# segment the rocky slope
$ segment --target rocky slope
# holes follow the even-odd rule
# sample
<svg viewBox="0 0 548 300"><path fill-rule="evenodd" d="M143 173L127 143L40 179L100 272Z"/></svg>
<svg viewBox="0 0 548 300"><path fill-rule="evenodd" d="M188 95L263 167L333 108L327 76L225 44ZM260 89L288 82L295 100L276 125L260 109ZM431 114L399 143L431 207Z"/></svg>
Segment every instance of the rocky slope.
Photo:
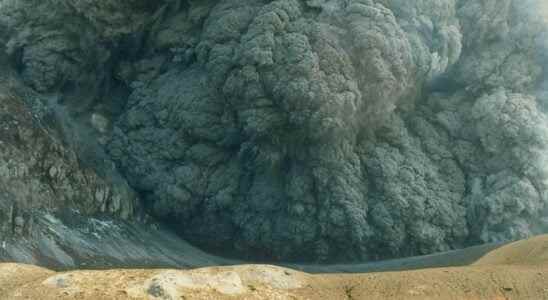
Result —
<svg viewBox="0 0 548 300"><path fill-rule="evenodd" d="M198 269L189 271L173 270L129 270L81 271L58 273L24 265L5 264L0 266L0 299L121 299L289 299L448 299L548 299L548 290L545 285L548 278L548 237L543 236L508 245L490 253L470 266L457 268L428 269L413 271L360 274L320 274L312 275L283 268L259 265Z"/></svg>
<svg viewBox="0 0 548 300"><path fill-rule="evenodd" d="M182 237L209 250L244 258L292 261L343 261L372 260L432 253L478 244L516 239L547 231L548 223L548 185L547 152L548 139L545 23L540 13L540 1L528 0L284 0L132 1L58 0L0 0L0 121L0 206L1 240L13 246L32 231L33 215L58 214L67 209L85 217L103 213L114 222L148 220L147 214L167 224ZM42 248L33 237L25 238L34 250ZM48 226L37 228L42 237Z"/></svg>

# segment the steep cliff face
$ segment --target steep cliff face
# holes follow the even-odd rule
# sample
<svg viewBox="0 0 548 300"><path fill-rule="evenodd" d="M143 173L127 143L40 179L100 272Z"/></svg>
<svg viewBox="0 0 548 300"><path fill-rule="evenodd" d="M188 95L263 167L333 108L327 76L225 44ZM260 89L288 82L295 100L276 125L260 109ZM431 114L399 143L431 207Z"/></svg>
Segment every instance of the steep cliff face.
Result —
<svg viewBox="0 0 548 300"><path fill-rule="evenodd" d="M181 236L207 248L246 257L286 260L363 260L431 253L473 244L520 238L546 230L548 223L547 167L548 125L544 87L544 22L535 12L536 1L496 0L395 0L157 1L153 6L146 1L0 1L0 38L5 46L5 63L14 69L9 76L24 83L23 91L32 89L38 100L26 97L29 108L40 101L59 116L67 151L73 151L102 181L124 191L118 199L134 199L125 183L137 192L146 211L173 226ZM60 200L60 206L89 211L105 210L103 203L126 216L136 204L130 200L97 200ZM75 190L91 199L90 185ZM42 192L43 204L52 197ZM54 190L66 184L52 183Z"/></svg>
<svg viewBox="0 0 548 300"><path fill-rule="evenodd" d="M53 212L68 208L86 214L101 213L110 213L126 219L134 216L135 209L138 205L137 196L124 181L111 181L112 178L100 176L90 168L84 167L73 150L63 144L58 135L42 123L47 119L41 119L31 112L23 101L15 95L0 94L0 118L1 122L0 143L0 214L1 233L3 238L12 235L17 239L32 232L33 217L31 212L44 210Z"/></svg>

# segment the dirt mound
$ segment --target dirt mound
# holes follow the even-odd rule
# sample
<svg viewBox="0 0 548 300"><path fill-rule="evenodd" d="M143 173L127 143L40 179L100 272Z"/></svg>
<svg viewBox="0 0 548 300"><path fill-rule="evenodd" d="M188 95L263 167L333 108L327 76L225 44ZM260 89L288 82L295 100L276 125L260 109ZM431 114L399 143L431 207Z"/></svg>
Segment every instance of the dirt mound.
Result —
<svg viewBox="0 0 548 300"><path fill-rule="evenodd" d="M534 238L506 245L489 253L470 266L409 271L359 274L321 274L313 275L279 267L264 265L252 265L206 268L191 270L130 270L80 271L57 273L31 266L10 264L0 265L0 300L41 299L45 300L62 299L140 299L163 300L190 299L464 299L548 299L548 235Z"/></svg>
<svg viewBox="0 0 548 300"><path fill-rule="evenodd" d="M476 262L474 265L548 265L548 235L544 235L531 238L531 239L520 241L508 244L500 248L490 252Z"/></svg>

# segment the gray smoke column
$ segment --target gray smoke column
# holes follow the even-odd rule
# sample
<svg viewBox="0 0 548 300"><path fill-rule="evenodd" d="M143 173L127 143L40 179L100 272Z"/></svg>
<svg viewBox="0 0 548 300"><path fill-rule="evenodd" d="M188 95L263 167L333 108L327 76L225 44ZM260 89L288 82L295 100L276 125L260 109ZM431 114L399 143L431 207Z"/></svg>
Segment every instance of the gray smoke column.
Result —
<svg viewBox="0 0 548 300"><path fill-rule="evenodd" d="M537 0L530 6L533 7L532 15L540 15L542 27L543 27L537 41L539 52L538 58L539 64L543 67L543 71L536 95L540 106L545 114L548 113L548 2ZM546 208L540 223L539 224L542 232L548 232L548 210ZM548 157L545 153L544 159L540 160L538 163L548 170Z"/></svg>
<svg viewBox="0 0 548 300"><path fill-rule="evenodd" d="M546 112L548 108L548 63L548 4L543 1L531 1L534 2L530 5L531 9L531 15L540 17L540 26L544 26L544 29L537 39L537 47L539 48L538 59L538 63L543 66L543 75L539 85L537 96L542 106L544 111Z"/></svg>
<svg viewBox="0 0 548 300"><path fill-rule="evenodd" d="M540 1L496 0L279 0L159 1L153 8L142 1L74 1L67 6L58 1L2 1L0 17L8 52L25 84L42 94L72 99L66 109L86 117L70 119L71 129L92 142L87 161L111 159L132 187L139 192L149 213L173 226L184 237L206 248L239 256L283 260L371 260L444 251L473 244L521 238L545 231L548 213L548 148L546 41L545 5ZM117 111L104 117L113 125L99 136L87 117L103 111ZM106 140L104 152L93 150ZM110 93L120 86L129 93Z"/></svg>

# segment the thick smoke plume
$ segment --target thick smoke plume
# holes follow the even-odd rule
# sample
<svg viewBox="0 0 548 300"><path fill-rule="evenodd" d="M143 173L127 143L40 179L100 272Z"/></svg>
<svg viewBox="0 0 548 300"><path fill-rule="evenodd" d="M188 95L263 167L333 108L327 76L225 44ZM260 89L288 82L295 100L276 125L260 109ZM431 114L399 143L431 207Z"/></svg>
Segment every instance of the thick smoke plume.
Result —
<svg viewBox="0 0 548 300"><path fill-rule="evenodd" d="M57 97L71 128L80 138L74 145L91 140L80 152L84 161L116 162L117 170L109 169L111 179L121 176L138 192L148 213L172 225L182 236L209 249L256 258L291 260L367 260L431 253L482 243L521 238L548 230L548 107L547 6L540 1L504 0L281 0L157 1L154 6L145 1L4 1L0 1L0 38L18 79L45 99Z"/></svg>

